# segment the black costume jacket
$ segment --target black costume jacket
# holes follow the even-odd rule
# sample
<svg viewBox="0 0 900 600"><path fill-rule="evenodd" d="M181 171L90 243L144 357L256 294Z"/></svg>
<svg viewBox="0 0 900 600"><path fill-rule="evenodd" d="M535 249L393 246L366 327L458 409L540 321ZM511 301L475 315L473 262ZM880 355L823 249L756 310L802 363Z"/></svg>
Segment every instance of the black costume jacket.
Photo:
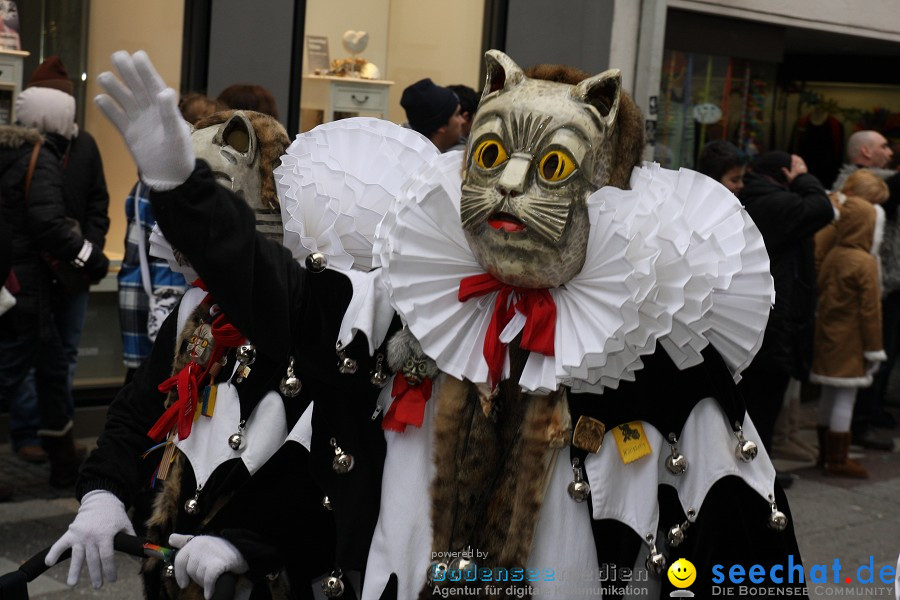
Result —
<svg viewBox="0 0 900 600"><path fill-rule="evenodd" d="M377 512L385 444L379 421L371 419L380 390L368 381L375 363L361 335L344 352L359 362L356 374L340 374L334 346L343 314L351 297L351 285L344 275L329 270L313 274L300 267L282 246L256 235L253 211L217 184L203 162L188 182L171 192L154 194L152 199L157 219L171 244L187 255L221 309L258 350L251 374L237 386L243 419L268 391L277 389L292 356L302 387L299 397L283 399L290 428L313 401L311 453L295 442L288 442L251 478L239 459L220 466L203 488L200 514L192 518L182 507L196 489L190 468L183 471L175 533L207 533L227 538L243 553L256 579L286 567L295 594L310 598L310 580L336 569L363 571ZM165 395L156 387L171 375L177 311L167 319L149 357L110 407L107 424L83 470L78 486L78 498L94 489L110 490L129 507L138 492L146 486L159 459L158 453L143 461L139 456L154 444L146 434L164 410ZM355 458L352 471L339 475L331 467L335 455L331 439ZM216 499L233 494L209 522L202 525ZM321 501L327 495L333 510L326 510ZM226 367L219 378L232 372Z"/></svg>

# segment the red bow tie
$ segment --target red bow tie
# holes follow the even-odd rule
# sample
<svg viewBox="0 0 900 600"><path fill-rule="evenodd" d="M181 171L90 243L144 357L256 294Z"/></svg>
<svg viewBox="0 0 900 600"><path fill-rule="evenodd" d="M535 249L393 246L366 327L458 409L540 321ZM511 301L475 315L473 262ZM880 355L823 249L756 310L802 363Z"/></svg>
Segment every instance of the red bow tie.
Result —
<svg viewBox="0 0 900 600"><path fill-rule="evenodd" d="M556 307L552 297L547 289L520 288L503 283L488 273L463 278L460 284L458 298L462 302L474 297L480 297L495 291L499 291L484 343L483 353L488 365L491 385L496 386L501 378L507 344L500 341L499 337L517 311L523 314L526 318L521 341L521 348L548 356L553 356L556 318ZM515 302L510 302L511 294L515 294Z"/></svg>

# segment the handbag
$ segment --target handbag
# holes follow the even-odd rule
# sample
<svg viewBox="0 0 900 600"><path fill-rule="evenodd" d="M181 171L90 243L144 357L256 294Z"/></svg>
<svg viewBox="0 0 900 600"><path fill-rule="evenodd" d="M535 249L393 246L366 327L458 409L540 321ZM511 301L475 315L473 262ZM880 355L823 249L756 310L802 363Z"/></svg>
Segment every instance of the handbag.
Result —
<svg viewBox="0 0 900 600"><path fill-rule="evenodd" d="M56 282L69 293L79 293L89 290L90 282L85 276L83 272L68 262L59 260L48 252L42 251L40 255L42 259L49 267L52 272ZM31 184L42 143L40 139L35 145L31 155L25 181L25 202L27 206ZM82 232L80 224L75 218L65 217L66 223L78 236L82 238Z"/></svg>

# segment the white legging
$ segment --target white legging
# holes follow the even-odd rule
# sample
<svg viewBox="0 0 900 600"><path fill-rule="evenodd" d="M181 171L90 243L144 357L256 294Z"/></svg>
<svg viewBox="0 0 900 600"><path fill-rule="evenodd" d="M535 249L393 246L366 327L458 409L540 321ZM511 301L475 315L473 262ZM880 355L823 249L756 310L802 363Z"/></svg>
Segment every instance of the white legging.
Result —
<svg viewBox="0 0 900 600"><path fill-rule="evenodd" d="M835 432L849 432L857 390L855 387L839 387L827 385L822 385L818 408L818 425L825 426Z"/></svg>

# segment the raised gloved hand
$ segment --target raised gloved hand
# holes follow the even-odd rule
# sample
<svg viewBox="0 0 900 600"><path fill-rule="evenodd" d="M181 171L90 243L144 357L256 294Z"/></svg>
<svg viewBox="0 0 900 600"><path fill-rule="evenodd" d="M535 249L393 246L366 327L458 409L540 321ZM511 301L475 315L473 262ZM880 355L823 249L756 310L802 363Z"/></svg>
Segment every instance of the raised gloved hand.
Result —
<svg viewBox="0 0 900 600"><path fill-rule="evenodd" d="M113 582L117 579L113 538L119 531L134 535L134 531L123 504L116 496L106 490L95 490L85 495L75 518L61 538L54 543L44 561L47 566L53 566L65 550L71 548L72 552L67 580L68 585L73 586L77 584L82 566L86 561L93 588L100 588L104 581Z"/></svg>
<svg viewBox="0 0 900 600"><path fill-rule="evenodd" d="M228 572L239 574L245 573L249 568L244 558L235 546L223 538L205 535L195 536L179 534L170 534L169 545L174 548L178 548L174 562L175 578L179 587L185 589L192 579L204 588L204 597L208 600L212 597L216 581L221 574Z"/></svg>
<svg viewBox="0 0 900 600"><path fill-rule="evenodd" d="M153 189L162 191L172 189L185 182L193 171L195 156L191 143L189 126L183 119L177 107L177 96L175 91L167 87L156 71L145 52L139 51L132 55L120 50L112 55L112 61L122 79L109 72L103 72L98 77L98 83L108 94L98 95L95 100L102 111L121 133L139 169L142 180Z"/></svg>

